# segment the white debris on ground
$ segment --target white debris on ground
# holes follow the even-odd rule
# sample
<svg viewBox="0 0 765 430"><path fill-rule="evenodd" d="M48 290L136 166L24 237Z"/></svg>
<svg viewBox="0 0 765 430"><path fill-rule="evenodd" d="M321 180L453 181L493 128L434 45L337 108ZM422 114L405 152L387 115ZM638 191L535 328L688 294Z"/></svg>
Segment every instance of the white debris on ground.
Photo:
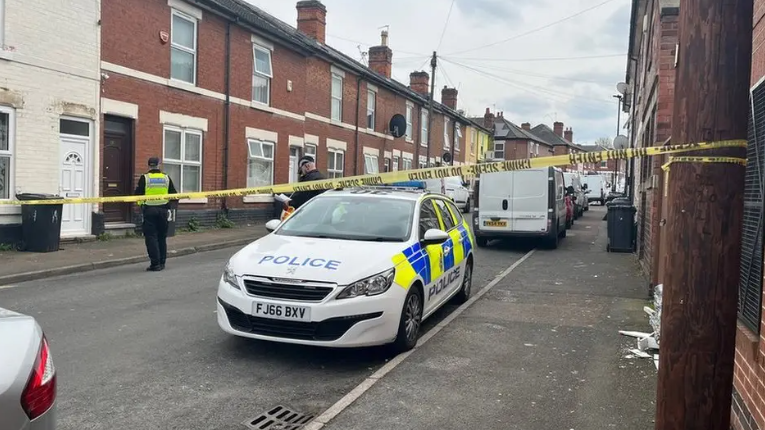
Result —
<svg viewBox="0 0 765 430"><path fill-rule="evenodd" d="M633 337L637 339L637 348L626 350L629 354L624 357L629 359L636 358L653 358L657 370L659 365L658 354L653 351L658 352L659 346L663 285L660 284L654 287L654 309L645 305L644 310L649 315L649 322L653 330L651 333L619 330L619 334L623 336Z"/></svg>

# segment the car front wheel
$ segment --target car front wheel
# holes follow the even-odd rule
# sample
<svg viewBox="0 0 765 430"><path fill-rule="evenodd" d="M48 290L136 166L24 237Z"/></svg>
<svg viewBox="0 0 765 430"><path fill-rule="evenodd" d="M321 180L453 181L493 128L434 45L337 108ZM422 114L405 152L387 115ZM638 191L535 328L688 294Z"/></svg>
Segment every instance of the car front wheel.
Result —
<svg viewBox="0 0 765 430"><path fill-rule="evenodd" d="M423 303L422 296L419 289L414 284L409 290L404 302L397 335L396 339L393 344L394 350L398 353L404 352L413 349L417 343L422 319L423 307Z"/></svg>
<svg viewBox="0 0 765 430"><path fill-rule="evenodd" d="M460 304L462 304L468 301L471 295L472 291L472 269L473 263L471 258L466 264L463 279L462 286L460 290L455 297L455 301Z"/></svg>

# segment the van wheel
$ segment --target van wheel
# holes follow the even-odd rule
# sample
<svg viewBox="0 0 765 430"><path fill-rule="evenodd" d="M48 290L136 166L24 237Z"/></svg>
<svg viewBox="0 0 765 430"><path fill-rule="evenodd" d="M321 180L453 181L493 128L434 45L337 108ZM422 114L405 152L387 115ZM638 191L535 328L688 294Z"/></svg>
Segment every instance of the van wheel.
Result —
<svg viewBox="0 0 765 430"><path fill-rule="evenodd" d="M405 299L402 311L397 335L395 340L391 346L396 353L400 353L408 351L414 348L417 343L422 320L423 308L423 304L422 295L417 285L412 285Z"/></svg>
<svg viewBox="0 0 765 430"><path fill-rule="evenodd" d="M477 237L476 240L477 245L482 248L487 246L489 241L488 238L484 237Z"/></svg>
<svg viewBox="0 0 765 430"><path fill-rule="evenodd" d="M463 212L464 213L469 213L470 211L470 202L469 197L466 201L465 206Z"/></svg>
<svg viewBox="0 0 765 430"><path fill-rule="evenodd" d="M465 269L461 290L456 294L454 299L457 304L462 304L468 301L471 295L472 289L472 273L473 261L470 257L465 267Z"/></svg>
<svg viewBox="0 0 765 430"><path fill-rule="evenodd" d="M553 249L553 250L558 248L560 238L560 234L557 230L557 226L553 236L551 237L547 237L546 240L546 247L549 249Z"/></svg>

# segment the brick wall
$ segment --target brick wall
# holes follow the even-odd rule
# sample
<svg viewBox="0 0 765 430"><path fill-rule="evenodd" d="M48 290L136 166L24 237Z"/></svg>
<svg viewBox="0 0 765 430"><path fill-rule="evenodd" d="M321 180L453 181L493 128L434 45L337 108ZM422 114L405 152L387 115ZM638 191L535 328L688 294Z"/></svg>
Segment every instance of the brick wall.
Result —
<svg viewBox="0 0 765 430"><path fill-rule="evenodd" d="M99 51L98 2L83 0L51 3L44 0L5 0L4 47L0 45L0 106L10 109L15 119L15 133L12 137L13 150L10 191L12 195L18 192L58 193L60 157L59 138L59 119L65 115L94 121L91 131L95 137L99 132ZM0 233L0 242L4 241L3 237L13 240L17 237L19 207L1 206L0 211L0 225L5 225ZM90 183L85 195L98 195L98 145L91 145L86 174Z"/></svg>
<svg viewBox="0 0 765 430"><path fill-rule="evenodd" d="M732 412L731 421L732 428L736 430L756 430L765 429L765 337L761 334L765 328L765 323L760 324L760 334L756 334L739 322L737 329ZM754 20L755 26L753 32L753 48L751 82L752 86L756 85L765 75L765 24L762 19L765 15L765 0L754 0Z"/></svg>
<svg viewBox="0 0 765 430"><path fill-rule="evenodd" d="M339 69L318 56L305 57L286 43L255 38L256 42L272 50L273 78L271 82L270 105L265 107L252 104L253 36L247 29L232 24L230 32L231 48L231 93L228 168L224 173L225 32L226 21L203 10L198 25L197 86L170 81L170 43L164 43L158 35L163 31L170 31L171 9L167 0L134 0L129 7L121 2L105 2L103 6L103 57L111 77L104 86L104 98L138 105L138 117L135 123L135 178L144 171L147 157L161 155L163 134L162 111L187 117L195 124L205 123L202 191L223 189L225 176L227 188L246 187L248 159L247 138L253 133L275 139L274 183L288 182L290 146L307 144L310 137L317 146L317 168L326 172L329 146L345 151L345 176L364 173L364 153L376 154L382 172L385 157L396 155L417 160L417 154L425 155L428 148L420 146L420 109L428 109L413 98L412 132L413 140L393 139L388 132L389 119L396 113L405 115L408 97L390 90L381 84L372 84L348 71L340 69L343 80L342 116L340 121L331 120L331 73ZM431 128L431 158L439 159L443 152L443 115L435 108ZM225 203L228 209L248 209L261 212L270 206L271 199L266 195L258 198L228 198ZM182 202L181 210L216 211L222 206L222 200ZM376 120L373 128L367 128L367 92L376 91ZM455 152L455 160L462 161L467 137L463 131L459 152ZM186 6L177 6L195 17L200 13ZM451 119L449 133L453 136Z"/></svg>

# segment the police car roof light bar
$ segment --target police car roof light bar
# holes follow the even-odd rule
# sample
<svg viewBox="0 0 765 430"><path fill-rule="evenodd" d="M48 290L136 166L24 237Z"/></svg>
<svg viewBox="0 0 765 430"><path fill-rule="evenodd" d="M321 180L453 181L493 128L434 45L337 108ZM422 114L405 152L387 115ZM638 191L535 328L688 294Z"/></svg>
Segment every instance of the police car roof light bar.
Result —
<svg viewBox="0 0 765 430"><path fill-rule="evenodd" d="M353 187L350 189L355 189L360 190L364 189L368 190L395 191L401 191L423 193L428 193L429 191L425 189L418 187L397 186L389 185L366 185Z"/></svg>

